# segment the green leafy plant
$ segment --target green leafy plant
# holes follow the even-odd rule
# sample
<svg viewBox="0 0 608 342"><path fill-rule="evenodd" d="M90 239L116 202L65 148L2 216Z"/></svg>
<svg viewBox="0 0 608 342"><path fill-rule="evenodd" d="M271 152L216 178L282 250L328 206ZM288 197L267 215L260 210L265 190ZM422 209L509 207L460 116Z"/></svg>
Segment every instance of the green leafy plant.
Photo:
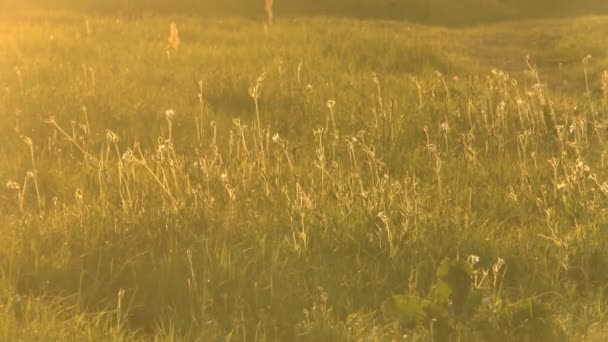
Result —
<svg viewBox="0 0 608 342"><path fill-rule="evenodd" d="M531 341L535 340L558 341L565 339L563 332L554 322L550 306L535 299L525 299L506 306L497 297L492 304L490 297L496 282L492 286L480 287L484 282L476 283L474 274L480 271L473 268L475 264L468 261L444 259L436 270L436 281L426 298L413 295L393 295L384 302L382 308L385 318L396 321L404 328L410 330L423 329L430 333L434 341L449 341L464 337L471 338L483 338L489 340ZM500 260L490 268L492 272L499 273L505 262Z"/></svg>
<svg viewBox="0 0 608 342"><path fill-rule="evenodd" d="M459 326L466 322L476 314L482 302L482 295L480 290L474 288L473 275L473 270L471 265L465 261L444 259L439 266L436 272L436 283L431 289L427 297L395 295L384 302L382 309L386 317L398 321L404 328L413 329L420 326L428 328L437 340L445 340L459 330Z"/></svg>

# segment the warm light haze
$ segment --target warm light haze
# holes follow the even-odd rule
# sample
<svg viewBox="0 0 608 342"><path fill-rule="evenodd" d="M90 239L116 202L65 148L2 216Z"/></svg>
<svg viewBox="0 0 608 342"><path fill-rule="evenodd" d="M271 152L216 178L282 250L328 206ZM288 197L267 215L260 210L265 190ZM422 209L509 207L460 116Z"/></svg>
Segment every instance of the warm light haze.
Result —
<svg viewBox="0 0 608 342"><path fill-rule="evenodd" d="M608 1L597 0L0 0L0 341L435 341L439 342L478 341L608 341L608 48Z"/></svg>

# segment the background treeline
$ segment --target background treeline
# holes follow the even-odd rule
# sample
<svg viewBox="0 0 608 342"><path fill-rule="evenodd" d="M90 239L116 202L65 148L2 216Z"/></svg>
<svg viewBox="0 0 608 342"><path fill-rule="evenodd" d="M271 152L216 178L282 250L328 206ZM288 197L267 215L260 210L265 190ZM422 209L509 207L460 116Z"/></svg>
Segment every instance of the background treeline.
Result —
<svg viewBox="0 0 608 342"><path fill-rule="evenodd" d="M520 18L561 16L570 15L608 13L608 1L600 0L438 0L275 0L275 11L278 16L311 15L319 15L376 18L403 19L432 23L449 24L471 24ZM188 13L200 15L212 15L223 14L256 17L263 15L263 0L91 0L0 0L0 10L24 8L65 9L128 14L135 15L146 13Z"/></svg>

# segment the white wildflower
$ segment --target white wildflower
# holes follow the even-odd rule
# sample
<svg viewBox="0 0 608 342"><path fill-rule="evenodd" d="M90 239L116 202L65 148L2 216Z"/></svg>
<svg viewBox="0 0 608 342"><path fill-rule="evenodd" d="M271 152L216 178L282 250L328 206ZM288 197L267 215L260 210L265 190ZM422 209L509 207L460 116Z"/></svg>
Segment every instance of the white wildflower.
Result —
<svg viewBox="0 0 608 342"><path fill-rule="evenodd" d="M472 266L475 266L480 260L479 256L475 255L469 255L467 259L468 263Z"/></svg>
<svg viewBox="0 0 608 342"><path fill-rule="evenodd" d="M168 120L172 120L176 113L175 110L171 109L169 109L165 111L165 116Z"/></svg>
<svg viewBox="0 0 608 342"><path fill-rule="evenodd" d="M20 190L20 185L16 182L9 180L6 185L7 188L13 190Z"/></svg>

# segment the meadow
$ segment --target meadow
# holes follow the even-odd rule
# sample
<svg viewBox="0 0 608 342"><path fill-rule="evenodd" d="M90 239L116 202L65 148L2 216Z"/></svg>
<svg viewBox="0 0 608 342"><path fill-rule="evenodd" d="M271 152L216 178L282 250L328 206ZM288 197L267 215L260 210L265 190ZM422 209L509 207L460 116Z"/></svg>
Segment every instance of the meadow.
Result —
<svg viewBox="0 0 608 342"><path fill-rule="evenodd" d="M293 0L275 0L273 5L278 16L283 18L291 16L325 16L374 19L406 19L414 22L447 25L467 25L506 20L519 20L527 18L542 18L597 14L608 14L608 4L603 0L463 0L456 1L450 0L311 0L307 1ZM234 15L250 18L260 18L264 16L263 0L224 0L220 1L208 0L68 0L0 0L0 10L29 9L34 8L50 10L77 10L100 14L140 16L146 14L185 14L212 17Z"/></svg>
<svg viewBox="0 0 608 342"><path fill-rule="evenodd" d="M0 301L0 341L27 341L604 341L608 333L606 289L608 284L608 149L607 145L608 112L608 20L607 16L509 22L461 28L418 25L401 21L313 17L285 18L266 28L257 20L235 17L89 15L58 11L0 14Z"/></svg>

